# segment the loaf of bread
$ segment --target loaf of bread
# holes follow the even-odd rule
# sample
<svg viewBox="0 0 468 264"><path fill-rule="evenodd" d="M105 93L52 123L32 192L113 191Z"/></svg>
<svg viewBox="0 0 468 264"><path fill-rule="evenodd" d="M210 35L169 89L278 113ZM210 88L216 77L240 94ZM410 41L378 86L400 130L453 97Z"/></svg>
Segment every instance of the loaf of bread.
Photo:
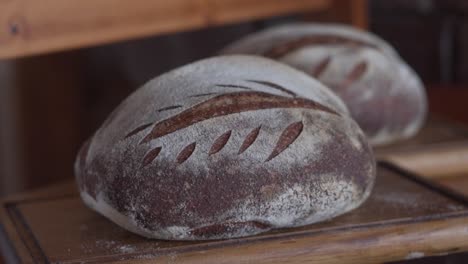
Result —
<svg viewBox="0 0 468 264"><path fill-rule="evenodd" d="M307 75L288 66L261 57L247 56L222 56L199 61L174 70L152 80L122 102L80 150L75 165L75 172L82 199L88 206L124 228L149 238L176 240L220 239L253 235L275 228L302 226L334 217L357 207L367 198L372 188L375 176L375 163L371 149L358 125L351 119L345 106L331 91Z"/></svg>
<svg viewBox="0 0 468 264"><path fill-rule="evenodd" d="M353 117L364 131L373 145L387 144L410 137L417 133L424 122L427 110L427 102L424 88L419 78L388 44L374 35L347 26L306 23L279 26L248 36L232 44L222 51L223 54L252 54L265 56L280 61L303 71L316 78L339 95L347 105Z"/></svg>

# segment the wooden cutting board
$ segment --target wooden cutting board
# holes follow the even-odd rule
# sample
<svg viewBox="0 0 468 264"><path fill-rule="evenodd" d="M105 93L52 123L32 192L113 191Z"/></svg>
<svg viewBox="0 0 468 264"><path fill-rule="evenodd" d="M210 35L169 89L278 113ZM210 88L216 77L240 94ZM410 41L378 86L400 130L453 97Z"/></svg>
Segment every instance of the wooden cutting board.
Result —
<svg viewBox="0 0 468 264"><path fill-rule="evenodd" d="M459 174L468 171L468 128L466 125L435 116L431 116L417 135L407 140L386 146L374 148L376 156L379 160L384 160L389 161L401 167L419 174L426 177L435 177L439 175Z"/></svg>
<svg viewBox="0 0 468 264"><path fill-rule="evenodd" d="M468 250L468 202L465 197L433 184L388 164L380 163L378 170L378 178L372 195L360 208L330 221L298 228L276 230L257 236L229 240L192 242L149 240L126 231L85 207L78 196L73 181L44 190L11 198L1 204L0 211L2 244L9 260L24 263L91 263L110 262L133 263L332 263L372 263L451 253Z"/></svg>
<svg viewBox="0 0 468 264"><path fill-rule="evenodd" d="M431 115L426 121L424 125L418 134L406 140L400 141L396 143L375 148L375 152L378 157L383 157L391 154L395 154L403 152L407 152L424 150L427 147L443 144L463 142L468 142L468 126L436 115Z"/></svg>

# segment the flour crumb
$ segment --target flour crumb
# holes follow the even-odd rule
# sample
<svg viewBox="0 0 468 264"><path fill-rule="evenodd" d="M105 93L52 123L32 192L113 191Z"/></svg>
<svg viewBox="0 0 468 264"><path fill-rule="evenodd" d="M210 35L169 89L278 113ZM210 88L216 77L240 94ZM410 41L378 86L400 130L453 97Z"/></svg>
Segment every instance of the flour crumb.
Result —
<svg viewBox="0 0 468 264"><path fill-rule="evenodd" d="M118 251L121 253L132 253L136 251L136 250L135 246L127 245L123 245L119 247L118 246Z"/></svg>
<svg viewBox="0 0 468 264"><path fill-rule="evenodd" d="M424 257L426 255L422 252L414 251L415 252L410 252L405 258L405 260L415 259Z"/></svg>

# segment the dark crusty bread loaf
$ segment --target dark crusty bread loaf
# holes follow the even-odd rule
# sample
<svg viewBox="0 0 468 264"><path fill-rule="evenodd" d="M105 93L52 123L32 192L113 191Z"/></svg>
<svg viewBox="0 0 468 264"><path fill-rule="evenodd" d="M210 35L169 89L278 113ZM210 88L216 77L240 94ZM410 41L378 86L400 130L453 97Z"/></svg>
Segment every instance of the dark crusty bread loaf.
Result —
<svg viewBox="0 0 468 264"><path fill-rule="evenodd" d="M126 229L150 238L186 240L231 238L256 234L275 228L306 225L342 214L360 205L370 193L375 177L375 164L372 152L360 128L350 117L343 103L329 90L308 76L292 68L261 57L243 56L226 56L207 59L181 67L152 80L129 97L117 108L79 152L75 166L75 172L82 198L87 205Z"/></svg>
<svg viewBox="0 0 468 264"><path fill-rule="evenodd" d="M291 24L272 28L246 37L234 43L221 52L225 54L255 54L275 59L301 70L316 78L337 93L347 105L352 115L367 135L371 143L375 145L391 143L398 140L410 137L418 131L424 122L427 110L427 105L424 87L415 73L402 61L394 50L386 42L371 34L347 26L318 24Z"/></svg>

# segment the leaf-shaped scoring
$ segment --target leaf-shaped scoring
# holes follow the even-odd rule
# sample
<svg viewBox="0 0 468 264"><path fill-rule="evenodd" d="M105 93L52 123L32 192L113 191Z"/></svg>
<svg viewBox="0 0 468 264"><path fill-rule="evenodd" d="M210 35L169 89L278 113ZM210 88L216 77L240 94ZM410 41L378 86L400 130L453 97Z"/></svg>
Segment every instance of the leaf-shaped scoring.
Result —
<svg viewBox="0 0 468 264"><path fill-rule="evenodd" d="M216 139L210 149L209 154L210 155L214 154L220 151L227 143L231 135L232 130L230 130L224 133Z"/></svg>
<svg viewBox="0 0 468 264"><path fill-rule="evenodd" d="M275 147L269 156L266 160L266 162L271 160L277 156L282 152L299 137L303 129L303 125L302 121L301 121L290 124L284 131L283 131L278 140Z"/></svg>
<svg viewBox="0 0 468 264"><path fill-rule="evenodd" d="M330 108L309 99L301 98L292 98L261 92L237 92L235 93L228 93L213 97L203 102L183 111L178 114L155 124L149 134L144 137L141 143L145 143L176 131L206 120L216 117L248 111L265 109L282 108L303 108L312 109L325 112L339 116L339 114Z"/></svg>
<svg viewBox="0 0 468 264"><path fill-rule="evenodd" d="M176 159L176 161L179 165L180 164L186 161L193 153L195 149L196 145L195 141L182 149L178 155Z"/></svg>

